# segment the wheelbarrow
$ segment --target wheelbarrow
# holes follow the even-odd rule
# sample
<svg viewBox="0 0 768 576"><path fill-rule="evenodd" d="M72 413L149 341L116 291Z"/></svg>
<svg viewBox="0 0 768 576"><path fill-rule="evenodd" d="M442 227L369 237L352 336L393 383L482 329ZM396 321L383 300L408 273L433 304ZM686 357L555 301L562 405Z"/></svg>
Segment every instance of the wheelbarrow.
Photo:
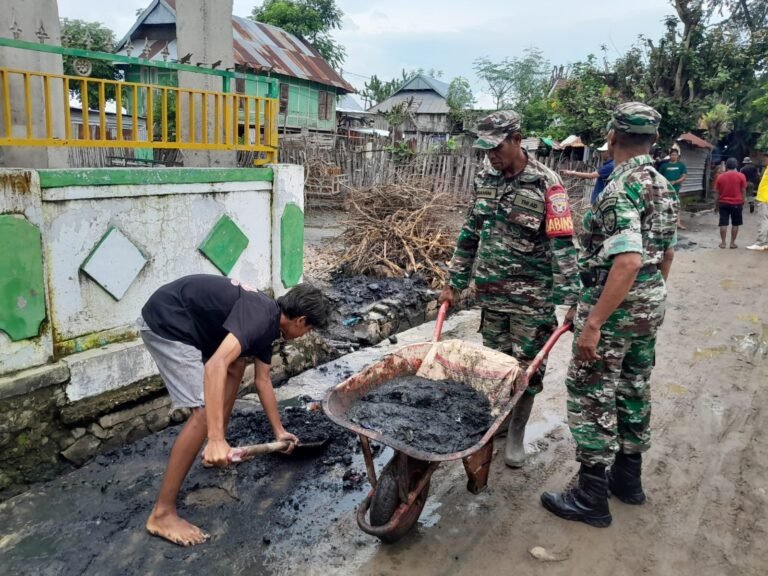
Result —
<svg viewBox="0 0 768 576"><path fill-rule="evenodd" d="M519 366L514 359L499 352L476 345L457 341L439 342L448 306L444 302L439 311L432 341L405 346L342 382L327 393L323 401L324 412L334 423L357 434L359 438L371 489L357 511L357 523L364 532L377 537L385 543L393 543L403 537L416 523L425 505L429 491L431 477L441 462L461 459L468 478L467 489L475 495L486 488L493 452L493 438L527 388L528 380L537 370L561 335L570 330L570 324L559 326L524 372L521 368L514 374L506 373L496 378L489 378L492 361L501 358L514 366ZM435 359L436 348L451 343L470 349L473 360L445 362L454 370L458 370L451 379L468 383L488 396L494 418L492 424L479 441L463 451L445 454L438 454L423 451L351 420L347 412L358 400L384 383L397 377L416 374L424 363L425 367ZM370 444L372 440L394 449L394 454L377 478ZM505 380L509 381L507 387L499 385Z"/></svg>

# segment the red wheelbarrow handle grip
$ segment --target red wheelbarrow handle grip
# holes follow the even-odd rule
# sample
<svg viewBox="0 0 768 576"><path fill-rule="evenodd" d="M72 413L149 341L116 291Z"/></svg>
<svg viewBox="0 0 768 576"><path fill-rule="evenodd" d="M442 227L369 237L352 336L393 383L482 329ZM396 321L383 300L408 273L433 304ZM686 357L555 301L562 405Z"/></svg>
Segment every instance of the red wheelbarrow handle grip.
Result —
<svg viewBox="0 0 768 576"><path fill-rule="evenodd" d="M557 342L561 336L567 332L571 331L573 327L572 323L568 322L557 328L551 335L541 350L537 354L526 370L526 376L530 379L536 372Z"/></svg>
<svg viewBox="0 0 768 576"><path fill-rule="evenodd" d="M450 305L447 300L441 304L436 321L436 324L433 336L433 342L436 342L440 340L444 322L447 314L448 309Z"/></svg>

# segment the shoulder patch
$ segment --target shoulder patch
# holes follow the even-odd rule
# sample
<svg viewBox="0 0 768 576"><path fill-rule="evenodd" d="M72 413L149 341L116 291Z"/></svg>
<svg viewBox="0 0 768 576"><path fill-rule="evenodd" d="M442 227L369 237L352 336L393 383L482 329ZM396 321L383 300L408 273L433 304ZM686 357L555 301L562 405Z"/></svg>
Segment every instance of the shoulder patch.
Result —
<svg viewBox="0 0 768 576"><path fill-rule="evenodd" d="M546 193L546 233L549 238L562 237L570 237L573 233L573 221L567 193L561 185L557 184L549 188Z"/></svg>

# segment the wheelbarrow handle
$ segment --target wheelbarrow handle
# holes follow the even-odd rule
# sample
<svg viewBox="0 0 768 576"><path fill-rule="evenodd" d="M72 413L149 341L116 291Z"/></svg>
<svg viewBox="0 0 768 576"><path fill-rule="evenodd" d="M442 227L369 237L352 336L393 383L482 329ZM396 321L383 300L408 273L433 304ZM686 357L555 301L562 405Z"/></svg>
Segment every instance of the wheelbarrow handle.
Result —
<svg viewBox="0 0 768 576"><path fill-rule="evenodd" d="M439 309L434 332L433 337L433 342L437 342L440 340L444 322L446 317L450 303L446 300L441 305Z"/></svg>
<svg viewBox="0 0 768 576"><path fill-rule="evenodd" d="M555 330L548 339L548 340L529 365L526 371L526 375L529 379L534 375L557 342L561 336L567 332L571 331L573 327L572 323L567 322Z"/></svg>

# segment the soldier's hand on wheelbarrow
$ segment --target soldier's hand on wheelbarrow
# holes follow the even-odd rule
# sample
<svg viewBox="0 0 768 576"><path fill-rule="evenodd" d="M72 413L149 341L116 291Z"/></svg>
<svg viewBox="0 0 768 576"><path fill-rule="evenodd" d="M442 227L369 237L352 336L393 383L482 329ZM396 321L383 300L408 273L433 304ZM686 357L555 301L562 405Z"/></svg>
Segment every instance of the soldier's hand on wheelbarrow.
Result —
<svg viewBox="0 0 768 576"><path fill-rule="evenodd" d="M290 442L290 446L281 453L290 454L299 442L299 438L293 434L283 430L281 431L276 431L275 436L277 441L286 441Z"/></svg>
<svg viewBox="0 0 768 576"><path fill-rule="evenodd" d="M442 289L438 297L438 302L442 304L443 302L447 301L450 307L453 307L454 303L455 293L454 295L454 290L450 285L445 285Z"/></svg>
<svg viewBox="0 0 768 576"><path fill-rule="evenodd" d="M202 462L204 467L213 467L224 468L229 464L228 455L230 451L230 447L226 440L222 439L213 440L209 439L202 456Z"/></svg>
<svg viewBox="0 0 768 576"><path fill-rule="evenodd" d="M593 324L587 321L582 330L577 342L578 354L578 359L582 361L593 361L601 359L597 353L597 348L601 335L600 329Z"/></svg>

